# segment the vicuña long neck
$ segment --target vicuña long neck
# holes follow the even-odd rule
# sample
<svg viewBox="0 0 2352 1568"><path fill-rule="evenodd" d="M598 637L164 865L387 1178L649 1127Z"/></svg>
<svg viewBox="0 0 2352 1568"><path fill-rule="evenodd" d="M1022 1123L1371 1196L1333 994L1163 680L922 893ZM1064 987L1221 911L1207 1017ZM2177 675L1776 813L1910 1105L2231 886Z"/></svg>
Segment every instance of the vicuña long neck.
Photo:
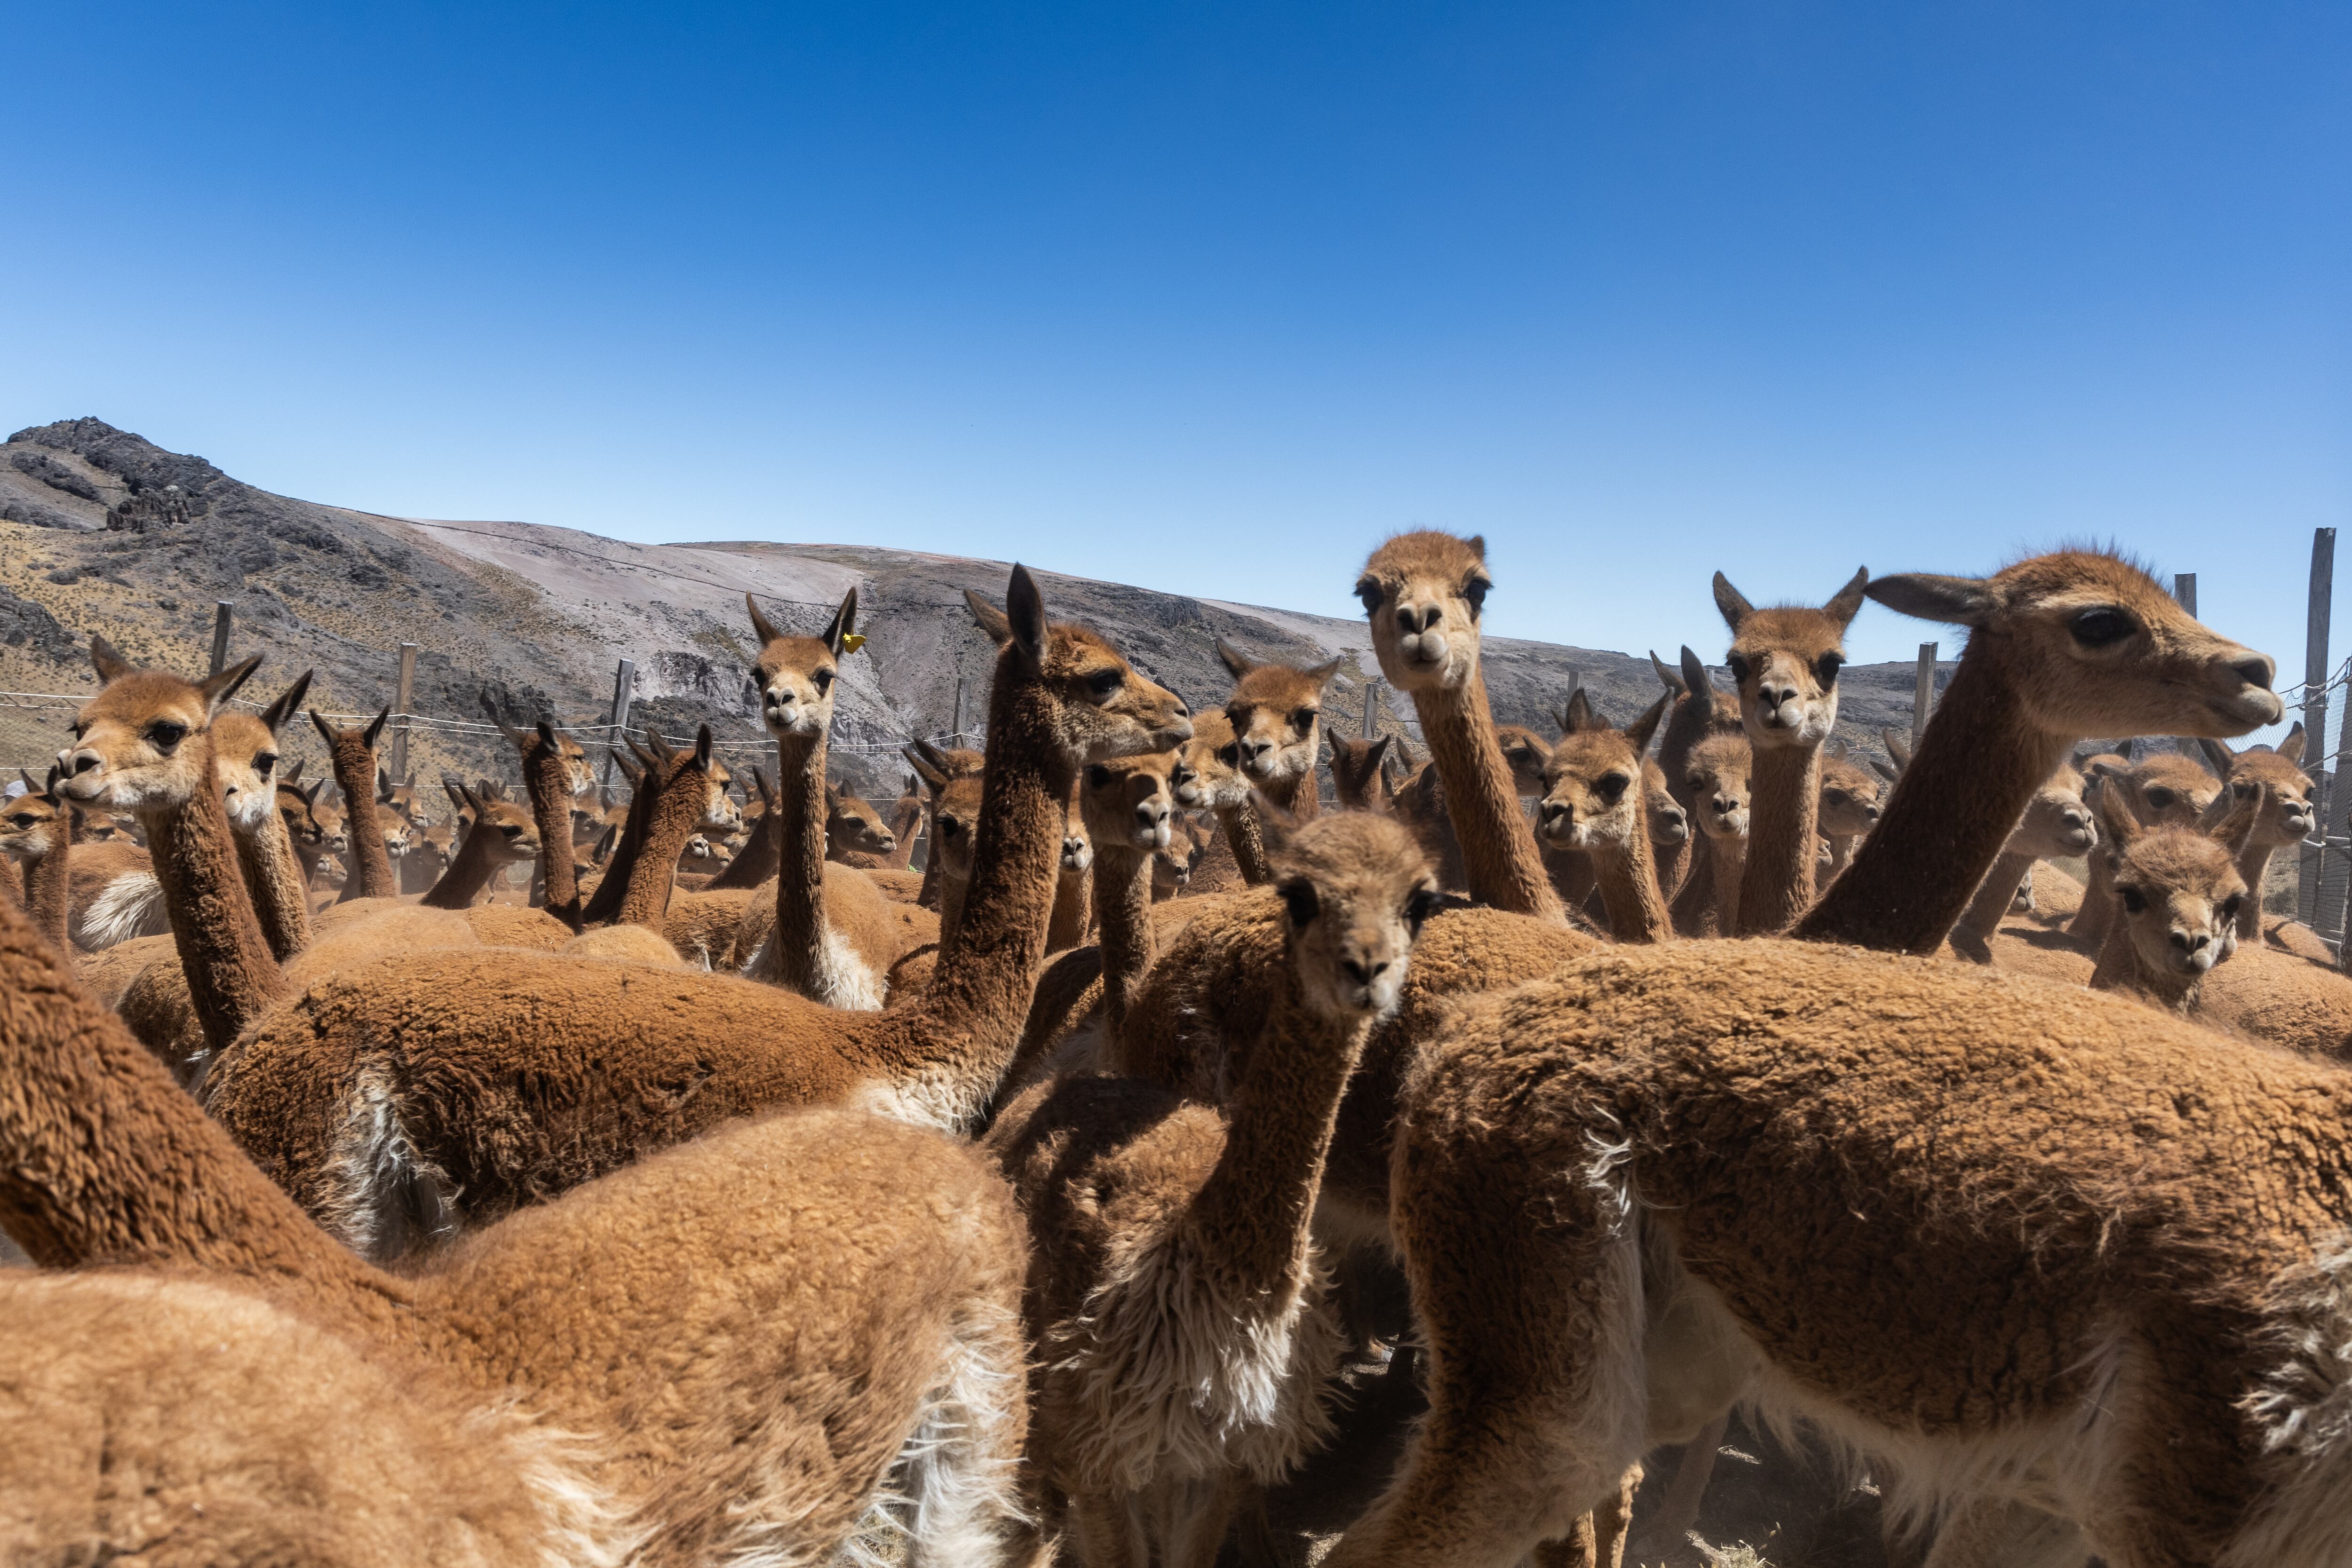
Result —
<svg viewBox="0 0 2352 1568"><path fill-rule="evenodd" d="M1709 851L1713 879L1715 928L1718 936L1735 936L1746 873L1749 841L1745 834L1711 838Z"/></svg>
<svg viewBox="0 0 2352 1568"><path fill-rule="evenodd" d="M1121 1041L1129 1010L1156 956L1156 935L1150 915L1152 875L1151 856L1126 845L1098 848L1093 872L1093 896L1097 926L1097 944L1101 953L1105 1038L1114 1042Z"/></svg>
<svg viewBox="0 0 2352 1568"><path fill-rule="evenodd" d="M348 842L352 872L337 903L361 898L390 898L397 895L399 888L378 818L373 757L365 747L353 743L335 747L332 755L334 775L346 801Z"/></svg>
<svg viewBox="0 0 2352 1568"><path fill-rule="evenodd" d="M708 778L698 767L680 765L656 795L643 841L614 923L661 927L673 892L678 859L706 814Z"/></svg>
<svg viewBox="0 0 2352 1568"><path fill-rule="evenodd" d="M338 1308L394 1305L408 1296L405 1286L370 1269L316 1228L281 1191L260 1174L113 1013L85 988L62 954L37 936L24 914L0 912L0 1073L8 1087L0 1103L0 1226L42 1267L180 1264L243 1275L332 1301Z"/></svg>
<svg viewBox="0 0 2352 1568"><path fill-rule="evenodd" d="M1370 1019L1338 1021L1311 1012L1298 998L1296 975L1286 973L1258 1049L1253 1050L1234 1095L1224 1148L1216 1166L1186 1213L1181 1235L1195 1268L1234 1307L1252 1313L1284 1311L1305 1270L1313 1214L1342 1096L1370 1031Z"/></svg>
<svg viewBox="0 0 2352 1568"><path fill-rule="evenodd" d="M1076 946L1083 942L1092 901L1092 887L1095 874L1092 868L1076 872L1065 868L1057 872L1055 896L1049 919L1047 948L1049 955Z"/></svg>
<svg viewBox="0 0 2352 1568"><path fill-rule="evenodd" d="M226 1049L287 988L248 898L207 737L199 780L186 801L178 808L143 815L152 867L161 885L175 946L209 1049L216 1053Z"/></svg>
<svg viewBox="0 0 2352 1568"><path fill-rule="evenodd" d="M1000 655L991 695L987 755L971 878L956 938L941 946L929 989L919 1005L880 1016L860 1031L860 1043L880 1071L904 1084L922 1080L957 1122L968 1125L993 1093L1016 1049L1044 953L1066 811L1076 774L1055 734L1054 698L1007 652Z"/></svg>
<svg viewBox="0 0 2352 1568"><path fill-rule="evenodd" d="M1438 770L1472 898L1497 908L1564 924L1566 915L1543 865L1532 831L1519 805L1516 784L1496 741L1483 674L1474 674L1466 685L1413 693L1424 738Z"/></svg>
<svg viewBox="0 0 2352 1568"><path fill-rule="evenodd" d="M1893 789L1881 820L1847 868L1795 930L1798 937L1927 955L1942 944L2019 822L2036 791L2062 762L2071 740L2032 728L1994 664L1998 652L1979 631L1973 637L1915 755Z"/></svg>
<svg viewBox="0 0 2352 1568"><path fill-rule="evenodd" d="M779 815L772 809L757 818L740 852L731 861L727 868L708 885L710 890L756 888L779 873Z"/></svg>
<svg viewBox="0 0 2352 1568"><path fill-rule="evenodd" d="M2084 893L2075 915L2067 927L2067 934L2080 946L2103 947L2115 923L2116 899L2113 890L2111 870L2104 851L2095 849L2087 856L2087 876Z"/></svg>
<svg viewBox="0 0 2352 1568"><path fill-rule="evenodd" d="M2268 863L2278 845L2250 842L2238 855L2237 866L2247 890L2237 923L2237 930L2241 939L2252 939L2260 936L2263 886Z"/></svg>
<svg viewBox="0 0 2352 1568"><path fill-rule="evenodd" d="M1686 835L1682 841L1664 850L1659 850L1654 845L1654 864L1662 893L1670 901L1676 896L1691 873L1695 863L1695 834Z"/></svg>
<svg viewBox="0 0 2352 1568"><path fill-rule="evenodd" d="M446 869L419 901L423 906L457 910L468 908L488 885L501 862L494 859L489 846L497 829L479 817L466 831L463 841Z"/></svg>
<svg viewBox="0 0 2352 1568"><path fill-rule="evenodd" d="M771 815L777 817L777 919L772 942L776 961L772 977L787 988L812 998L819 994L824 938L825 787L828 745L826 737L778 738L778 793Z"/></svg>
<svg viewBox="0 0 2352 1568"><path fill-rule="evenodd" d="M70 809L60 809L51 829L49 852L25 866L25 904L36 928L56 945L60 953L69 952L67 945L71 898L70 861L74 818Z"/></svg>
<svg viewBox="0 0 2352 1568"><path fill-rule="evenodd" d="M894 848L883 858L883 865L888 869L906 869L909 867L918 826L921 821L922 810L919 800L912 796L902 796L898 802L891 825L895 837Z"/></svg>
<svg viewBox="0 0 2352 1568"><path fill-rule="evenodd" d="M1305 821L1319 815L1319 780L1312 765L1303 773L1277 780L1265 787L1263 791L1270 800L1296 820Z"/></svg>
<svg viewBox="0 0 2352 1568"><path fill-rule="evenodd" d="M544 905L550 913L577 929L582 919L573 849L570 776L562 757L541 743L524 754L525 781L541 845L540 867Z"/></svg>
<svg viewBox="0 0 2352 1568"><path fill-rule="evenodd" d="M272 954L282 965L309 948L312 937L307 892L308 875L299 863L282 814L272 809L251 832L238 831L236 842L245 881L256 915Z"/></svg>
<svg viewBox="0 0 2352 1568"><path fill-rule="evenodd" d="M656 770L649 766L638 778L620 837L605 866L604 875L582 910L583 926L614 923L636 870L652 815L657 783Z"/></svg>
<svg viewBox="0 0 2352 1568"><path fill-rule="evenodd" d="M1614 939L1622 944L1649 944L1670 940L1674 935L1672 920L1655 873L1653 846L1643 822L1638 821L1623 845L1606 844L1594 848L1590 856Z"/></svg>
<svg viewBox="0 0 2352 1568"><path fill-rule="evenodd" d="M2105 936L2089 986L2095 989L2124 991L2136 994L2161 1008L2187 1015L2194 1011L2200 1001L2203 975L2188 976L2152 970L2143 963L2126 924L2117 921Z"/></svg>
<svg viewBox="0 0 2352 1568"><path fill-rule="evenodd" d="M1815 746L1759 746L1755 747L1748 862L1742 879L1737 935L1773 935L1789 928L1814 901L1821 759Z"/></svg>
<svg viewBox="0 0 2352 1568"><path fill-rule="evenodd" d="M1542 852L1554 890L1565 908L1581 908L1595 889L1598 873L1592 854L1585 851L1545 845Z"/></svg>
<svg viewBox="0 0 2352 1568"><path fill-rule="evenodd" d="M1272 873L1265 851L1262 826L1255 810L1245 802L1233 806L1220 806L1215 809L1223 839L1230 848L1245 883L1254 887L1270 881Z"/></svg>
<svg viewBox="0 0 2352 1568"><path fill-rule="evenodd" d="M2002 850L1950 934L1954 949L1979 962L1990 962L1989 943L2006 915L2019 887L2037 857L2029 854Z"/></svg>

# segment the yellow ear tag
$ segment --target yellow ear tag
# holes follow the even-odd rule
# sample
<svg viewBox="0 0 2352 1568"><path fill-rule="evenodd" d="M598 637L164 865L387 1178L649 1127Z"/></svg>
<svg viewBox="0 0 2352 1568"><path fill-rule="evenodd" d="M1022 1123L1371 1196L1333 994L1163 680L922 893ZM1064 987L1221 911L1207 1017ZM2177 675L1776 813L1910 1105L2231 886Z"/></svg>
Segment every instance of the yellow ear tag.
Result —
<svg viewBox="0 0 2352 1568"><path fill-rule="evenodd" d="M857 652L866 644L866 639L863 634L849 632L844 634L842 640L845 653L853 653Z"/></svg>

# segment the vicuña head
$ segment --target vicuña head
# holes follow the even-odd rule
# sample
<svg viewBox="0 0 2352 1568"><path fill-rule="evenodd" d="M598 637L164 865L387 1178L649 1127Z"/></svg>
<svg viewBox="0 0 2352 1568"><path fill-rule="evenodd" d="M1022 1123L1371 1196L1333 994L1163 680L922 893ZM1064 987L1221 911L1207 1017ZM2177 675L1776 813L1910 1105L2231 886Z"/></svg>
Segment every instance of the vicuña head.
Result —
<svg viewBox="0 0 2352 1568"><path fill-rule="evenodd" d="M751 594L745 597L754 631L762 643L753 678L759 687L763 722L775 738L811 741L829 733L845 637L854 630L857 593L850 588L824 632L815 638L782 633L767 621Z"/></svg>
<svg viewBox="0 0 2352 1568"><path fill-rule="evenodd" d="M1026 568L1016 564L1008 585L1006 607L1000 610L969 589L964 595L976 619L1002 652L1011 652L1050 696L1055 741L1072 780L1084 762L1172 747L1192 736L1190 710L1181 698L1136 670L1097 633L1069 622L1047 622L1041 593Z"/></svg>
<svg viewBox="0 0 2352 1568"><path fill-rule="evenodd" d="M2236 800L2249 799L2257 791L2264 792L2267 800L2254 828L2253 844L2274 848L2298 843L2315 831L2314 780L2300 766L2306 738L2304 727L2298 722L2275 748L2257 745L2236 750L2221 740L2203 740L2200 744Z"/></svg>
<svg viewBox="0 0 2352 1568"><path fill-rule="evenodd" d="M287 719L299 709L314 673L306 671L258 716L229 710L216 713L211 730L219 779L231 824L248 837L260 830L278 803L277 773L281 756L280 733Z"/></svg>
<svg viewBox="0 0 2352 1568"><path fill-rule="evenodd" d="M1270 856L1283 910L1287 951L1307 1007L1334 1019L1379 1018L1394 1010L1404 980L1411 949L1423 924L1442 902L1426 856L1411 832L1392 819L1372 813L1344 812L1298 824L1276 822L1286 840ZM1261 811L1278 810L1261 800Z"/></svg>
<svg viewBox="0 0 2352 1568"><path fill-rule="evenodd" d="M931 793L932 839L929 853L943 877L955 881L970 881L982 794L982 754L961 748L945 749L919 738L903 752Z"/></svg>
<svg viewBox="0 0 2352 1568"><path fill-rule="evenodd" d="M28 862L43 859L65 840L58 831L59 821L70 809L57 789L61 772L53 766L47 783L37 783L26 772L19 770L26 792L0 805L0 853L16 860Z"/></svg>
<svg viewBox="0 0 2352 1568"><path fill-rule="evenodd" d="M205 737L219 710L261 664L258 654L194 683L164 671L134 669L102 636L92 637L92 662L105 687L79 710L72 728L75 743L58 754L64 792L73 800L113 810L153 814L173 810L192 800L205 770L208 747L187 742Z"/></svg>
<svg viewBox="0 0 2352 1568"><path fill-rule="evenodd" d="M2009 686L2032 729L2071 737L2135 733L2227 737L2277 720L2284 711L2273 687L2273 661L2200 624L2143 570L2116 557L2093 551L2067 550L2029 559L1983 580L1916 573L1877 579L1868 585L1868 596L1905 614L1976 628L1997 627Z"/></svg>
<svg viewBox="0 0 2352 1568"><path fill-rule="evenodd" d="M494 866L536 860L542 843L534 819L527 808L500 799L492 799L457 780L444 778L444 789L461 819L470 818L465 829L468 849L478 839L481 848L474 852L483 854Z"/></svg>
<svg viewBox="0 0 2352 1568"><path fill-rule="evenodd" d="M1726 661L1738 691L1741 716L1752 745L1769 747L1821 746L1833 731L1838 707L1836 676L1844 661L1842 634L1862 605L1869 573L1862 570L1824 606L1757 609L1718 570L1712 580L1716 602L1735 637Z"/></svg>
<svg viewBox="0 0 2352 1568"><path fill-rule="evenodd" d="M1884 783L1874 772L1853 762L1850 757L1823 753L1817 831L1832 841L1860 837L1874 829L1880 815Z"/></svg>
<svg viewBox="0 0 2352 1568"><path fill-rule="evenodd" d="M1543 793L1538 812L1540 833L1555 848L1623 852L1637 834L1649 838L1652 829L1643 764L1648 744L1671 699L1663 695L1622 731L1609 725L1595 711L1585 691L1579 689L1559 718L1562 734L1550 748L1542 777Z"/></svg>
<svg viewBox="0 0 2352 1568"><path fill-rule="evenodd" d="M1237 683L1224 706L1238 765L1252 784L1262 787L1312 777L1319 750L1319 716L1323 693L1342 662L1337 658L1309 668L1257 663L1220 637L1214 649Z"/></svg>
<svg viewBox="0 0 2352 1568"><path fill-rule="evenodd" d="M825 791L827 811L826 831L828 849L835 853L851 852L887 855L897 845L897 836L871 803L851 791L828 782Z"/></svg>
<svg viewBox="0 0 2352 1568"><path fill-rule="evenodd" d="M1748 830L1753 753L1745 737L1711 735L1699 741L1692 749L1686 765L1687 781L1701 830L1712 839L1744 839Z"/></svg>
<svg viewBox="0 0 2352 1568"><path fill-rule="evenodd" d="M1089 764L1084 771L1079 796L1079 817L1093 845L1148 855L1171 847L1175 822L1174 779L1182 768L1180 750L1171 749Z"/></svg>
<svg viewBox="0 0 2352 1568"><path fill-rule="evenodd" d="M1483 537L1460 538L1438 530L1402 533L1384 542L1371 556L1354 590L1367 611L1380 667L1391 684L1406 692L1463 688L1478 674L1480 616L1493 580L1486 569Z"/></svg>
<svg viewBox="0 0 2352 1568"><path fill-rule="evenodd" d="M2108 934L2107 942L2127 937L2142 974L2176 980L2198 978L2236 951L2238 914L2250 894L2234 861L2255 823L2256 802L2242 802L2210 831L2193 826L2143 826L2120 791L2102 791L2099 805L2107 833L2110 873L2123 929Z"/></svg>

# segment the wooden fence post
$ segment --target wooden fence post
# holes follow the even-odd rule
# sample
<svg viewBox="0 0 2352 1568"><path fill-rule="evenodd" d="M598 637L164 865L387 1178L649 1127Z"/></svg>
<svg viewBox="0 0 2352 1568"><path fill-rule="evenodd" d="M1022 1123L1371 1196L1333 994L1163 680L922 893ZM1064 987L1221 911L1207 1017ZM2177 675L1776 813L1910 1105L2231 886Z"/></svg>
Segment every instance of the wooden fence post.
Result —
<svg viewBox="0 0 2352 1568"><path fill-rule="evenodd" d="M1935 696L1935 681L1939 645L1937 642L1919 644L1910 747L1916 755L1930 717Z"/></svg>
<svg viewBox="0 0 2352 1568"><path fill-rule="evenodd" d="M632 704L635 668L633 660L623 658L617 664L609 725L607 747L602 776L602 786L608 792L616 757L622 746L622 731L627 722Z"/></svg>
<svg viewBox="0 0 2352 1568"><path fill-rule="evenodd" d="M210 673L216 674L226 666L232 635L233 619L233 609L231 601L220 601L216 602L215 621L211 655Z"/></svg>
<svg viewBox="0 0 2352 1568"><path fill-rule="evenodd" d="M389 771L393 782L396 785L406 782L410 730L410 716L414 703L414 685L418 644L404 642L400 646L397 681L394 701L394 732Z"/></svg>
<svg viewBox="0 0 2352 1568"><path fill-rule="evenodd" d="M1380 681L1376 678L1367 681L1364 689L1364 701L1361 737L1368 741L1377 736Z"/></svg>
<svg viewBox="0 0 2352 1568"><path fill-rule="evenodd" d="M2320 785L2318 821L2323 833L2333 816L2329 800L2334 792L2332 775L2321 765L2326 757L2327 684L2330 677L2329 644L2335 528L2315 528L2309 579L2304 706L2305 743L2302 761ZM2320 846L2307 843L2300 849L2298 871L2298 919L2315 927L2324 854Z"/></svg>

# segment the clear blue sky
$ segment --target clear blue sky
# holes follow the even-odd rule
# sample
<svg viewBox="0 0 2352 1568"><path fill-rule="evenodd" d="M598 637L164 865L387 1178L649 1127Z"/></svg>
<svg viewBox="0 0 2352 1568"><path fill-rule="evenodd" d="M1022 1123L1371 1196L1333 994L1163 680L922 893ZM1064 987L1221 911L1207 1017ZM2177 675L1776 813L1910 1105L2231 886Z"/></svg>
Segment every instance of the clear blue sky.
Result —
<svg viewBox="0 0 2352 1568"><path fill-rule="evenodd" d="M641 538L844 540L1023 559L1058 570L1347 615L1360 559L1383 532L1418 524L1485 531L1498 571L1496 630L1622 649L1722 646L1706 579L1719 566L1755 599L1825 596L1856 566L1978 571L2062 537L2107 537L2200 580L2205 618L2299 667L2309 530L2351 519L2352 8L2259 5L909 5L10 6L0 124L12 197L0 271L10 319L0 398L8 426L92 413L280 492L410 516L520 517ZM1927 631L1873 607L1855 627L1857 657L1904 657ZM2336 644L2352 653L2352 533Z"/></svg>

